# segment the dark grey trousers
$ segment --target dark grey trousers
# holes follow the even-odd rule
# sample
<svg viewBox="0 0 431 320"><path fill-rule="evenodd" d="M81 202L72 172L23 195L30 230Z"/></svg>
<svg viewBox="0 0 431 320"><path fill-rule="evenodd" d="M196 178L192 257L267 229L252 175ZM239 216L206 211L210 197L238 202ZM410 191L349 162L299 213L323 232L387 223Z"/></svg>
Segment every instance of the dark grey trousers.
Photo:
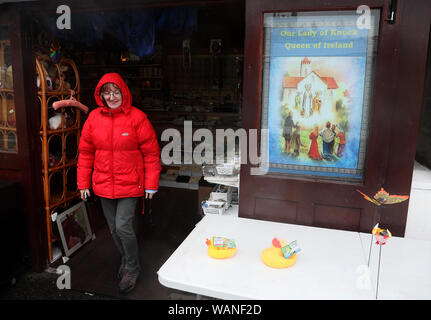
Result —
<svg viewBox="0 0 431 320"><path fill-rule="evenodd" d="M111 199L100 197L103 212L108 224L113 240L121 255L126 260L125 268L130 271L139 271L140 269L138 246L136 235L134 229L134 221L137 202L139 198L132 197L128 198Z"/></svg>

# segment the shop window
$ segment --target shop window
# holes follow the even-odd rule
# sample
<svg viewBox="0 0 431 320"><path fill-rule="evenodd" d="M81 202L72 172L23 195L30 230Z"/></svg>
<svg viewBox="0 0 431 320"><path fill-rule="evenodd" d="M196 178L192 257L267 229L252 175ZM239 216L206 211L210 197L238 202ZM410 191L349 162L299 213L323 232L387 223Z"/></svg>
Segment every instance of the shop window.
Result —
<svg viewBox="0 0 431 320"><path fill-rule="evenodd" d="M9 127L5 126L7 127L3 127L0 131L0 152L16 152L18 148L17 143L17 139L16 130L9 130Z"/></svg>
<svg viewBox="0 0 431 320"><path fill-rule="evenodd" d="M14 101L14 97L13 95L8 93L6 96L6 105L7 115L6 122L6 126L10 128L16 128L16 117Z"/></svg>
<svg viewBox="0 0 431 320"><path fill-rule="evenodd" d="M16 133L14 132L9 132L8 135L8 147L7 145L8 150L16 150L17 148L16 142L17 140Z"/></svg>
<svg viewBox="0 0 431 320"><path fill-rule="evenodd" d="M1 130L0 139L0 152L17 152L18 150L16 124L16 114L14 98L13 79L12 58L9 35L9 31L7 27L0 27L0 132Z"/></svg>

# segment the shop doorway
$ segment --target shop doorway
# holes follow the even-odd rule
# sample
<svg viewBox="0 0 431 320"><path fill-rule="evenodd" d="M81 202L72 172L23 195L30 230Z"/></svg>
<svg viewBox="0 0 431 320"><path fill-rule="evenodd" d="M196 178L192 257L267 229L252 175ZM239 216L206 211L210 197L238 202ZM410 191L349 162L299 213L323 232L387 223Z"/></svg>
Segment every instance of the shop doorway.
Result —
<svg viewBox="0 0 431 320"><path fill-rule="evenodd" d="M156 131L161 149L169 142L161 139L163 132L172 128L184 135L184 122L193 122L193 130L208 129L215 134L215 129L241 129L242 111L242 70L244 50L244 1L226 1L157 3L149 6L126 2L123 7L91 6L84 4L70 7L74 23L70 31L59 30L53 26L58 16L53 9L43 9L34 20L36 51L47 51L55 40L61 45L61 55L72 59L79 75L81 103L89 107L90 112L95 109L94 90L102 75L109 72L119 73L129 86L133 97L133 105L146 113ZM159 191L151 202L145 202L146 214L137 216L136 228L147 254L143 259L145 265L151 265L143 277L143 289L149 282L154 291L160 289L155 271L191 231L203 215L201 204L218 184L204 179L201 164L184 163L184 147L181 151L180 163L162 164L163 168ZM97 198L87 206L96 240L89 242L72 255L69 263L75 271L75 287L91 291L93 287L111 294L117 291L117 285L114 278L108 289L102 282L92 282L100 272L97 267L100 263L111 264L114 271L117 257L106 226L100 205ZM100 21L108 17L118 24L108 26ZM148 24L139 25L143 17L148 17ZM54 142L57 150L63 150L60 142ZM121 33L119 29L129 29L128 33ZM62 262L58 257L52 266ZM152 211L152 220L148 219L148 212ZM55 85L56 73L51 78ZM59 179L59 188L65 184ZM200 142L195 141L193 147ZM197 168L200 173L195 175ZM132 34L131 38L125 36Z"/></svg>

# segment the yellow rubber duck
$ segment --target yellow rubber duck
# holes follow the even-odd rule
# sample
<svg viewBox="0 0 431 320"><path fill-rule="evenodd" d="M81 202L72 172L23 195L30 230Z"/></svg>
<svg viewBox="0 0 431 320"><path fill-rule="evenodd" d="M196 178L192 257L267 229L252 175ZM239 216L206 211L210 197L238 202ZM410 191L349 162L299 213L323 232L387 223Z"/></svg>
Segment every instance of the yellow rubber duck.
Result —
<svg viewBox="0 0 431 320"><path fill-rule="evenodd" d="M208 253L210 257L217 259L224 259L229 258L235 255L237 251L237 248L234 242L230 240L233 244L234 247L230 247L217 245L214 245L214 239L225 239L223 238L217 237L213 237L210 239L206 239L206 243L208 247Z"/></svg>
<svg viewBox="0 0 431 320"><path fill-rule="evenodd" d="M285 258L281 249L283 247L287 244L287 240L274 238L272 241L272 247L267 248L262 251L261 258L264 263L268 266L274 268L287 268L295 264L297 258L297 254L294 254L288 258Z"/></svg>

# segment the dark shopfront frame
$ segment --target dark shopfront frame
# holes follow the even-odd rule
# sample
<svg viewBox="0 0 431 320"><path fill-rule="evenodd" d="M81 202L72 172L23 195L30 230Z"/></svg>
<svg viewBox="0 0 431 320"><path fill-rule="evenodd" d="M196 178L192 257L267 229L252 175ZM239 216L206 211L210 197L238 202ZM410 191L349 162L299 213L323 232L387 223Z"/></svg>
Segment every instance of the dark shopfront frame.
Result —
<svg viewBox="0 0 431 320"><path fill-rule="evenodd" d="M284 177L249 176L251 165L243 165L241 169L241 182L239 215L243 217L362 231L369 232L373 207L361 198L354 189L358 188L372 195L377 185L383 185L390 193L409 194L410 190L420 113L422 104L429 33L429 18L431 14L431 4L425 0L415 1L415 6L409 5L407 1L399 0L395 24L386 26L379 32L384 45L380 44L376 63L382 67L376 74L375 83L383 88L383 93L374 95L371 132L370 148L375 151L367 156L365 182L361 185L339 184L332 182ZM31 49L32 39L28 15L36 11L55 11L58 3L48 1L49 6L40 7L35 3L11 4L1 4L0 24L9 26L11 31L12 49L15 53L13 59L19 152L15 155L5 154L0 155L0 179L20 181L23 187L33 270L40 271L47 266L47 252L43 205L39 133L35 119L38 115L35 101L36 93L34 84L36 80L34 60ZM260 128L262 30L263 12L313 10L351 10L365 3L356 0L327 1L323 9L320 1L314 0L302 1L246 0L246 29L243 101L243 129ZM404 235L408 204L406 202L393 208L390 215L384 215L381 222L396 235ZM315 221L315 204L320 202L314 196L323 188L338 197L330 196L321 201L323 210L319 213L322 218L334 206L342 219ZM146 3L128 2L127 7L191 5L216 5L225 1L162 1ZM380 24L384 24L390 0L373 0L366 3L372 8L380 8L382 12ZM112 1L103 3L106 10L119 9L119 5ZM79 10L98 10L82 2L77 2ZM360 225L354 225L349 218L356 214L359 209ZM407 134L402 134L398 128L407 128ZM378 163L372 161L377 158L386 159ZM295 190L293 195L288 193L288 189Z"/></svg>
<svg viewBox="0 0 431 320"><path fill-rule="evenodd" d="M372 196L383 186L391 194L410 194L411 183L420 115L424 92L425 70L427 55L431 10L431 3L425 0L413 2L398 0L395 23L391 24L386 21L389 10L390 1L382 0L358 1L354 0L326 1L323 8L321 1L314 0L294 1L271 1L249 0L246 3L246 31L244 69L243 127L247 129L259 129L261 124L263 31L263 16L264 12L354 10L361 5L367 5L372 9L381 9L379 39L371 111L371 120L367 154L365 160L364 179L362 183L351 183L303 177L294 177L282 174L250 175L250 170L253 166L249 164L241 166L239 216L243 217L364 232L371 232L374 206L366 200L355 190L359 189ZM380 222L396 236L404 236L408 206L408 200L403 203L379 210Z"/></svg>
<svg viewBox="0 0 431 320"><path fill-rule="evenodd" d="M34 58L32 54L32 35L30 31L29 20L27 14L23 13L14 6L7 4L2 6L5 10L0 10L0 26L6 26L9 30L11 49L11 59L13 67L14 93L18 147L18 153L10 153L0 152L0 179L18 182L21 186L24 203L15 204L24 212L27 225L20 227L27 228L29 246L31 257L32 268L40 272L46 265L46 234L43 210L43 206L41 170L41 154L38 121L34 121L39 115L36 109L36 82ZM12 247L14 239L9 239Z"/></svg>

